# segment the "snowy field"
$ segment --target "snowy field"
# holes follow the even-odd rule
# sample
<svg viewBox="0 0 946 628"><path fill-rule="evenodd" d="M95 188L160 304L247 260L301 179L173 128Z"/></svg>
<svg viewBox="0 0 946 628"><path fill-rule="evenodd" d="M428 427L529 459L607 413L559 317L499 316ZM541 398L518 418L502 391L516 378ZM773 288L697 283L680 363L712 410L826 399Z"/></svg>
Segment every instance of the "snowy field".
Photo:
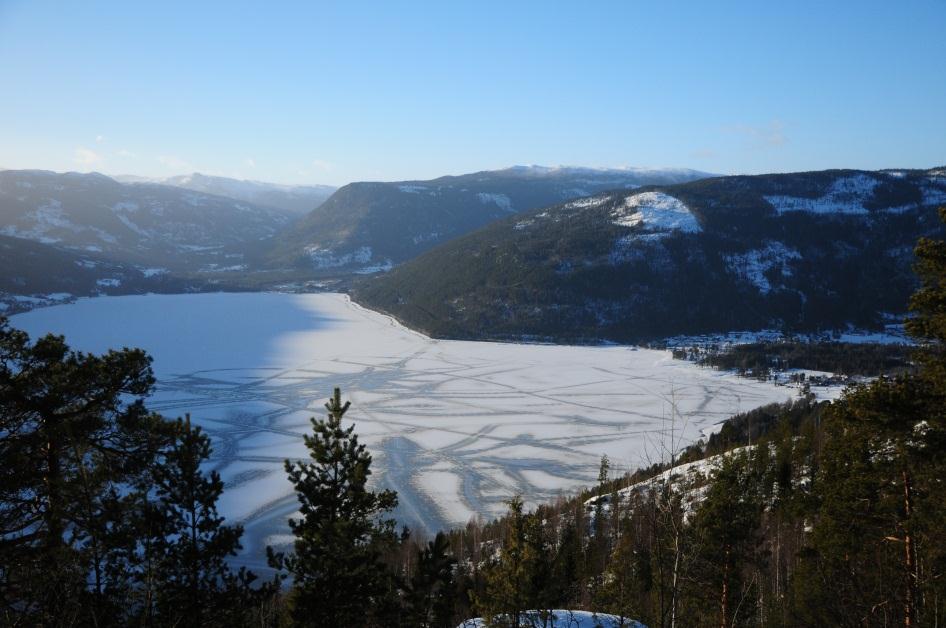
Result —
<svg viewBox="0 0 946 628"><path fill-rule="evenodd" d="M12 324L32 334L61 332L76 349L98 352L121 346L140 346L152 354L159 385L148 406L172 418L188 412L214 439L213 465L227 483L220 510L230 519L246 525L245 545L251 566L261 564L265 544L287 541L287 519L297 507L282 466L284 458L305 456L302 435L309 430L309 416L320 415L334 385L354 404L348 414L375 457L375 482L398 490L401 503L397 515L406 525L430 531L467 522L472 516L492 517L504 511L504 500L519 492L533 504L593 483L601 454L607 454L618 472L663 459L669 446L691 443L730 415L791 396L795 390L743 379L670 359L670 352L621 347L582 347L431 340L336 294L307 295L256 293L104 297L36 310L12 317Z"/></svg>

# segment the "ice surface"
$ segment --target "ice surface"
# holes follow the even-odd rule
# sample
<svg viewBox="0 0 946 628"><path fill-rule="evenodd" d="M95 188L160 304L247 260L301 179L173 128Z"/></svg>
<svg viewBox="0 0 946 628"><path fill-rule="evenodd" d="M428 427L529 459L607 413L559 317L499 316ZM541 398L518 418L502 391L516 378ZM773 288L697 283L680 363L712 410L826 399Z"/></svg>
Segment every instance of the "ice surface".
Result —
<svg viewBox="0 0 946 628"><path fill-rule="evenodd" d="M739 378L672 359L669 352L619 347L591 347L438 341L407 329L390 318L354 305L344 295L256 293L128 296L87 299L13 316L12 323L35 336L48 332L63 333L75 348L95 352L122 346L141 346L153 356L158 386L148 406L171 417L187 413L213 437L213 464L228 485L221 512L246 525L245 543L250 565L261 565L265 539L287 533L286 519L299 507L281 468L283 458L303 455L302 435L310 430L308 417L325 413L322 405L336 385L353 401L349 416L374 457L375 483L398 490L401 504L397 515L409 526L430 531L464 523L473 514L489 519L505 511L505 500L520 492L530 505L553 498L562 491L594 483L602 453L608 455L616 472L659 461L672 434L676 443L697 441L702 431L739 412L791 397L796 390Z"/></svg>

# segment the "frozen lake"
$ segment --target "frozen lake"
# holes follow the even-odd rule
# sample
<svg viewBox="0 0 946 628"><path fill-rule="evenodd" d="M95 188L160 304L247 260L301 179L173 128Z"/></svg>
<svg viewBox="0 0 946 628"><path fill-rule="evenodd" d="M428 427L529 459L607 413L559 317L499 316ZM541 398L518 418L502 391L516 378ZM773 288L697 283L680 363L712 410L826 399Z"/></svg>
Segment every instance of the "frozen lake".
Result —
<svg viewBox="0 0 946 628"><path fill-rule="evenodd" d="M148 407L173 418L188 412L214 439L213 465L227 483L220 511L247 526L244 541L249 564L259 565L265 544L287 541L287 519L297 508L282 465L284 459L306 456L301 436L309 430L309 416L324 414L323 404L337 385L352 402L348 416L374 456L374 481L400 493L399 519L413 528L431 531L464 523L474 516L490 518L504 512L504 500L519 492L532 504L594 482L602 453L621 471L662 460L670 446L690 443L728 416L770 402L787 400L795 390L737 378L671 359L669 352L620 347L579 347L434 340L404 328L388 317L361 308L340 294L211 294L105 297L31 311L12 317L12 324L34 336L48 332L63 333L74 348L96 352L120 346L138 346L152 354L159 385Z"/></svg>

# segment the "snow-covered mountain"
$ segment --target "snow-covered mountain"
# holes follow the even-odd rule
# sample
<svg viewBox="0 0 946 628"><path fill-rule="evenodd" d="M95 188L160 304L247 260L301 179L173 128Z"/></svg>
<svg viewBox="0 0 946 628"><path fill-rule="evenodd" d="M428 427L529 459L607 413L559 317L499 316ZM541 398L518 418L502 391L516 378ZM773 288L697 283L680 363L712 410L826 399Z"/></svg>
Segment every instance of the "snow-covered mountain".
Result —
<svg viewBox="0 0 946 628"><path fill-rule="evenodd" d="M199 192L231 198L286 211L293 215L301 215L316 209L335 192L336 187L325 185L287 185L206 175L198 173L193 173L152 181ZM115 177L119 180L131 181L137 177Z"/></svg>
<svg viewBox="0 0 946 628"><path fill-rule="evenodd" d="M368 273L386 269L420 254L443 242L470 232L492 221L514 214L607 190L635 188L642 185L679 183L710 176L706 173L680 169L601 169L569 167L516 166L507 169L444 177L428 181L374 182L352 183L341 188L320 207L295 224L275 240L266 261L270 266L299 268L329 274Z"/></svg>
<svg viewBox="0 0 946 628"><path fill-rule="evenodd" d="M241 247L271 236L290 222L291 218L284 210L162 184L146 183L122 183L100 174L60 173L32 170L0 170L0 235L30 240L68 250L95 254L111 261L177 270L220 269L242 265Z"/></svg>
<svg viewBox="0 0 946 628"><path fill-rule="evenodd" d="M920 236L942 237L944 230L935 208L946 203L946 179L942 169L868 172L850 170L713 178L675 185L605 192L512 216L439 247L381 276L360 281L354 297L370 307L386 311L411 326L438 337L640 341L676 335L766 329L806 332L855 326L879 326L889 313L903 313L915 285L912 250Z"/></svg>

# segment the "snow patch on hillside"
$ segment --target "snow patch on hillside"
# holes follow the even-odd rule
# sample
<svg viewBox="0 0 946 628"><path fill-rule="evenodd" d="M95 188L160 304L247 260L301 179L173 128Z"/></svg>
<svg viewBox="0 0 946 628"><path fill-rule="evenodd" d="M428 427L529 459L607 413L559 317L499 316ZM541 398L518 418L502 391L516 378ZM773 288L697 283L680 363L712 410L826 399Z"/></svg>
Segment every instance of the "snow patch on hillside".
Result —
<svg viewBox="0 0 946 628"><path fill-rule="evenodd" d="M419 185L399 185L397 189L403 193L419 194L428 190L427 186Z"/></svg>
<svg viewBox="0 0 946 628"><path fill-rule="evenodd" d="M597 196L586 198L581 198L567 203L562 207L565 209L584 209L599 206L610 200L610 196L605 195L603 196Z"/></svg>
<svg viewBox="0 0 946 628"><path fill-rule="evenodd" d="M837 178L821 197L810 198L782 195L766 195L765 199L779 215L790 212L804 212L831 215L867 215L871 212L864 204L873 198L875 189L882 181L877 177L865 174ZM946 201L946 190L936 186L922 186L923 200L919 203L910 203L905 205L883 209L883 213L902 213L916 209L921 206L935 205ZM905 173L897 171L885 172L890 178L902 178ZM930 176L932 183L937 182Z"/></svg>
<svg viewBox="0 0 946 628"><path fill-rule="evenodd" d="M64 230L76 233L83 232L85 228L70 221L64 214L61 202L55 199L48 199L46 202L24 216L28 225L25 229L12 224L0 229L0 234L38 241L47 244L60 243L61 239L49 233L58 230Z"/></svg>
<svg viewBox="0 0 946 628"><path fill-rule="evenodd" d="M691 517L703 500L710 480L726 459L736 456L747 454L751 451L753 446L744 446L716 455L692 462L676 465L650 478L616 491L618 503L627 503L633 495L650 493L667 486L675 494L680 495L685 518ZM608 494L586 500L585 505L586 511L592 514L599 505L604 513L609 512L613 495Z"/></svg>
<svg viewBox="0 0 946 628"><path fill-rule="evenodd" d="M140 269L145 278L150 278L169 273L168 269L161 267L149 267L147 268L142 268Z"/></svg>
<svg viewBox="0 0 946 628"><path fill-rule="evenodd" d="M393 263L391 259L385 259L383 262L363 267L354 271L357 274L364 275L390 271L393 267Z"/></svg>
<svg viewBox="0 0 946 628"><path fill-rule="evenodd" d="M693 233L701 231L699 223L694 215L686 205L677 198L661 192L643 192L626 197L624 205L613 210L611 214L613 224L625 227L633 227L642 226L646 231L667 233L673 231L679 231Z"/></svg>
<svg viewBox="0 0 946 628"><path fill-rule="evenodd" d="M778 195L764 196L765 200L773 207L778 214L797 211L821 214L847 214L860 215L867 214L868 210L864 206L864 202L868 200L873 196L874 190L880 182L876 177L864 174L858 174L853 176L841 177L835 180L823 196L815 198L809 198Z"/></svg>
<svg viewBox="0 0 946 628"><path fill-rule="evenodd" d="M790 277L792 272L789 264L790 260L801 259L801 254L795 249L786 247L783 243L776 241L768 241L764 248L754 249L742 253L725 256L729 270L735 274L749 281L763 294L767 294L773 289L767 276L772 269L777 269L782 277Z"/></svg>
<svg viewBox="0 0 946 628"><path fill-rule="evenodd" d="M492 193L477 193L477 196L481 203L486 204L494 204L504 211L510 212L514 212L510 198L506 194Z"/></svg>
<svg viewBox="0 0 946 628"><path fill-rule="evenodd" d="M336 255L334 251L330 249L318 247L307 247L305 250L316 268L332 268L344 266L356 263L364 264L370 261L373 255L371 247L363 246L351 252L343 254Z"/></svg>
<svg viewBox="0 0 946 628"><path fill-rule="evenodd" d="M143 237L148 238L152 237L152 233L146 230L141 228L135 223L127 216L120 214L115 215L119 220L121 222L132 231L139 235Z"/></svg>

